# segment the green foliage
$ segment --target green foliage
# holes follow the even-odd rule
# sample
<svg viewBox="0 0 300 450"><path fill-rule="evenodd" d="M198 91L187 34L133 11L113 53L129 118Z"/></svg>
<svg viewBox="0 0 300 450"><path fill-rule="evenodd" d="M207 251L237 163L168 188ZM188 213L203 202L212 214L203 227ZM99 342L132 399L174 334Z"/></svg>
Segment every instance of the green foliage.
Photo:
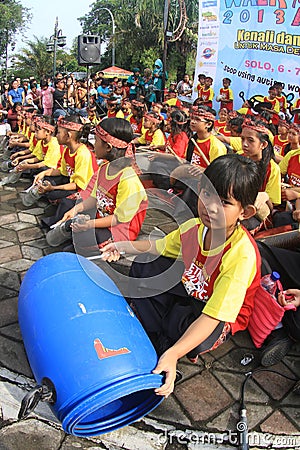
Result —
<svg viewBox="0 0 300 450"><path fill-rule="evenodd" d="M0 56L5 55L7 46L14 43L14 40L17 33L22 33L26 28L26 26L31 19L30 9L22 6L21 2L14 0L5 0L0 3Z"/></svg>
<svg viewBox="0 0 300 450"><path fill-rule="evenodd" d="M14 56L15 61L14 68L14 75L18 75L22 77L28 78L29 76L33 76L38 80L48 76L52 76L53 64L53 53L48 53L46 50L48 39L44 37L40 38L35 36L33 41L26 41L26 47L22 48L20 52ZM70 72L80 70L75 56L73 51L69 52L58 48L57 52L56 65L57 71Z"/></svg>
<svg viewBox="0 0 300 450"><path fill-rule="evenodd" d="M162 58L163 50L163 40L164 0L96 0L91 6L89 13L79 19L84 33L99 34L102 41L108 43L107 47L102 59L101 69L111 65L112 29L112 21L109 12L102 8L108 8L114 16L115 24L115 33L114 40L116 51L116 65L129 69L138 66L142 69L148 67L152 68L155 58ZM168 44L167 70L171 73L176 73L180 77L182 71L186 71L186 63L190 58L195 61L197 38L198 16L198 0L185 0L188 18L188 23L179 41ZM168 30L175 30L179 20L179 8L177 0L171 0L170 14ZM173 58L173 54L178 55Z"/></svg>

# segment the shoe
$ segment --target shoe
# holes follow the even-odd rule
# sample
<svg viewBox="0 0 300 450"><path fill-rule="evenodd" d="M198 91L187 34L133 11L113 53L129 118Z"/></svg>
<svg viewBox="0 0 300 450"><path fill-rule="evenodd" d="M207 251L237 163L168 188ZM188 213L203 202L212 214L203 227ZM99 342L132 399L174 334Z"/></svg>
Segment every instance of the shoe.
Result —
<svg viewBox="0 0 300 450"><path fill-rule="evenodd" d="M289 337L284 329L281 328L277 330L274 330L268 338L266 344L262 350L261 363L262 366L267 367L274 365L278 363L286 356L293 344L293 341Z"/></svg>

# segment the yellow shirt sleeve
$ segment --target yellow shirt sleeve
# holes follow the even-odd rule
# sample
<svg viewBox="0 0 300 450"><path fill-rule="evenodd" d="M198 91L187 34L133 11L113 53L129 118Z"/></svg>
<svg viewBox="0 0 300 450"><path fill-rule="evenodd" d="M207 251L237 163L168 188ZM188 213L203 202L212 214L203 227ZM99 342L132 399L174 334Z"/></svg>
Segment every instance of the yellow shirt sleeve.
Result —
<svg viewBox="0 0 300 450"><path fill-rule="evenodd" d="M73 173L70 177L70 182L76 184L79 189L85 189L89 181L94 173L92 162L92 156L90 150L83 144L76 150L75 167ZM68 176L68 174L64 157L62 155L62 160L61 164L60 171L63 175Z"/></svg>
<svg viewBox="0 0 300 450"><path fill-rule="evenodd" d="M151 144L157 146L161 146L165 144L165 138L163 133L161 129L158 129L154 132L152 142Z"/></svg>
<svg viewBox="0 0 300 450"><path fill-rule="evenodd" d="M209 154L209 161L212 162L212 161L220 156L225 155L227 154L227 150L225 146L219 139L214 136L211 136L211 142Z"/></svg>
<svg viewBox="0 0 300 450"><path fill-rule="evenodd" d="M279 165L280 171L282 175L286 175L289 163L289 162L291 158L298 150L293 151L293 150L287 153L280 162Z"/></svg>
<svg viewBox="0 0 300 450"><path fill-rule="evenodd" d="M267 183L265 191L269 196L270 199L273 204L280 204L281 202L281 176L280 169L277 163L273 160L270 161L271 165L271 171L269 179Z"/></svg>
<svg viewBox="0 0 300 450"><path fill-rule="evenodd" d="M34 148L33 147L32 153L35 157L39 159L39 161L41 161L45 158L44 157L42 150L42 142L43 141L39 140Z"/></svg>
<svg viewBox="0 0 300 450"><path fill-rule="evenodd" d="M118 189L116 199L116 206L114 214L119 222L127 222L131 221L136 214L139 208L142 201L146 201L147 197L146 192L142 184L137 175L131 167L127 167L129 168L125 168L121 177L118 185Z"/></svg>
<svg viewBox="0 0 300 450"><path fill-rule="evenodd" d="M50 168L57 168L57 166L61 156L60 150L60 146L56 138L57 137L53 137L49 143L48 145L48 149L44 159L45 166L49 167Z"/></svg>
<svg viewBox="0 0 300 450"><path fill-rule="evenodd" d="M219 274L215 281L212 295L207 302L202 313L221 321L233 323L236 319L243 304L247 290L251 284L255 276L257 268L256 265L256 257L255 250L249 238L245 234L245 238L233 244L231 248L223 256Z"/></svg>
<svg viewBox="0 0 300 450"><path fill-rule="evenodd" d="M241 137L230 137L230 142L229 140L230 145L233 149L234 151L238 153L242 153L242 142Z"/></svg>
<svg viewBox="0 0 300 450"><path fill-rule="evenodd" d="M201 222L199 218L193 218L181 224L178 228L161 239L156 240L155 246L157 251L160 255L175 259L179 257L181 258L181 234L187 232L188 230Z"/></svg>
<svg viewBox="0 0 300 450"><path fill-rule="evenodd" d="M116 114L116 118L120 118L124 119L124 114L122 110L119 110Z"/></svg>

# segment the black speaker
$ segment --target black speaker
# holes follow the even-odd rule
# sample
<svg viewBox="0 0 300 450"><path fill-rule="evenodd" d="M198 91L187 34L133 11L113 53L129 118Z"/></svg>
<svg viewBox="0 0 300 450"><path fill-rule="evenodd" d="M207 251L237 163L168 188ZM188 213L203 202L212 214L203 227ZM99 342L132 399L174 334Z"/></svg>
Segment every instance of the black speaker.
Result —
<svg viewBox="0 0 300 450"><path fill-rule="evenodd" d="M78 65L93 65L100 64L101 60L101 49L100 36L92 35L78 35Z"/></svg>

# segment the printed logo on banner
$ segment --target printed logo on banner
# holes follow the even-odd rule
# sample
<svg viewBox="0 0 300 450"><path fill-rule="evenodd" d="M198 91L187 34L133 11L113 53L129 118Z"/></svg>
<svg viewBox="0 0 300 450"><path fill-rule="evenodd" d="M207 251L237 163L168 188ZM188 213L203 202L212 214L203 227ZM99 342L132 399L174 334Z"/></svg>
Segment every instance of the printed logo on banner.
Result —
<svg viewBox="0 0 300 450"><path fill-rule="evenodd" d="M203 51L202 55L205 59L209 59L215 54L215 50L211 48L205 48Z"/></svg>

